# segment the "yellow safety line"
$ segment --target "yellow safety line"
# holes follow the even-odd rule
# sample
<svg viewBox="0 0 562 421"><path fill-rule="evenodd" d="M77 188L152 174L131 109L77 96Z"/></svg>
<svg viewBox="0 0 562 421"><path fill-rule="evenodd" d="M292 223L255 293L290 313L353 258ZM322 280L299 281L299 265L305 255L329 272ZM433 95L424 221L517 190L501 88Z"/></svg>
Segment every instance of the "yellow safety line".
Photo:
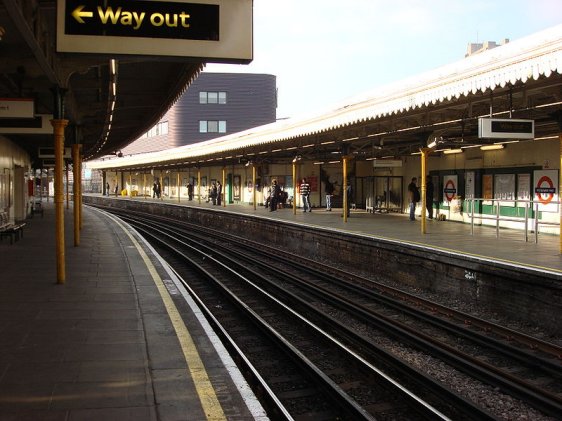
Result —
<svg viewBox="0 0 562 421"><path fill-rule="evenodd" d="M188 368L207 419L218 420L226 420L226 417L219 402L214 389L210 381L203 363L196 348L191 336L184 323L167 289L152 263L138 242L123 225L116 221L128 236L136 247L153 279L161 296L181 346Z"/></svg>

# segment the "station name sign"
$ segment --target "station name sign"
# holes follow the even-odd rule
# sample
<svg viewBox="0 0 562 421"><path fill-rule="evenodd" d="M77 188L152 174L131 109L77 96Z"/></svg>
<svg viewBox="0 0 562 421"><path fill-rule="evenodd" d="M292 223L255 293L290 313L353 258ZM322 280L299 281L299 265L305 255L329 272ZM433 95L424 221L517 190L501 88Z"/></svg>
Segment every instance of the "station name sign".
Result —
<svg viewBox="0 0 562 421"><path fill-rule="evenodd" d="M34 100L30 98L0 98L0 118L34 118Z"/></svg>
<svg viewBox="0 0 562 421"><path fill-rule="evenodd" d="M165 56L171 56L202 59L209 61L241 63L252 61L253 56L253 0L193 0L189 1L175 0L160 1L134 0L59 0L57 4L57 52Z"/></svg>
<svg viewBox="0 0 562 421"><path fill-rule="evenodd" d="M516 119L481 118L480 117L478 128L478 137L483 138L519 139L534 139L534 120Z"/></svg>

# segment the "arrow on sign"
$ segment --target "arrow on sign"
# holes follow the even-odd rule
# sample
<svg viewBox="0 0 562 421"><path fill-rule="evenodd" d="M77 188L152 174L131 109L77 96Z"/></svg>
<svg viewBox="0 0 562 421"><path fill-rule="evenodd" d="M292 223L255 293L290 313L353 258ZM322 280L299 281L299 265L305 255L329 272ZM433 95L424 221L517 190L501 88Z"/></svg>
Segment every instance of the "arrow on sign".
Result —
<svg viewBox="0 0 562 421"><path fill-rule="evenodd" d="M93 17L93 12L83 11L82 10L85 6L82 5L78 7L72 12L72 16L80 23L85 23L85 21L81 18L85 17L85 18L89 17L89 18Z"/></svg>

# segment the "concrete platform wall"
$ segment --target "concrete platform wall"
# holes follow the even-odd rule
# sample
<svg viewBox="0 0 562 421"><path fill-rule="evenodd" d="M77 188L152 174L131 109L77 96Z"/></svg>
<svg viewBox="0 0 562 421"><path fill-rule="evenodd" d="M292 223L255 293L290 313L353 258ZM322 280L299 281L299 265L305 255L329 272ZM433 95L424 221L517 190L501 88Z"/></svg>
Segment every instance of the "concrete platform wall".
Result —
<svg viewBox="0 0 562 421"><path fill-rule="evenodd" d="M541 326L554 334L560 335L562 331L558 317L562 312L562 280L560 276L496 262L482 260L466 255L458 255L435 249L333 230L327 230L279 220L272 223L271 219L266 219L244 214L159 203L124 200L114 200L91 196L83 198L85 202L108 204L115 207L140 211L157 215L163 215L207 226L280 248L312 259L329 262L373 275L374 279L386 279L432 292L447 295L468 302L475 302L496 312L518 320Z"/></svg>

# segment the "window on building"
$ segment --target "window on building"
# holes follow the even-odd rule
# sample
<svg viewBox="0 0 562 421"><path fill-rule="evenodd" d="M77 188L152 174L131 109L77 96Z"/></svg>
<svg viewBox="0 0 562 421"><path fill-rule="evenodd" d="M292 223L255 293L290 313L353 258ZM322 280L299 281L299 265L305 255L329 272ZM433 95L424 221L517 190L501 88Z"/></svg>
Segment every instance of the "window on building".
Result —
<svg viewBox="0 0 562 421"><path fill-rule="evenodd" d="M208 92L207 98L207 102L210 104L217 104L218 102L218 92Z"/></svg>
<svg viewBox="0 0 562 421"><path fill-rule="evenodd" d="M157 124L151 128L148 132L147 132L141 137L152 137L169 134L168 133L168 121L162 121Z"/></svg>
<svg viewBox="0 0 562 421"><path fill-rule="evenodd" d="M207 120L203 120L199 122L199 132L202 133L226 133L226 121L219 121L213 120L205 121Z"/></svg>
<svg viewBox="0 0 562 421"><path fill-rule="evenodd" d="M227 96L226 92L211 92L203 91L199 93L199 104L227 104Z"/></svg>

